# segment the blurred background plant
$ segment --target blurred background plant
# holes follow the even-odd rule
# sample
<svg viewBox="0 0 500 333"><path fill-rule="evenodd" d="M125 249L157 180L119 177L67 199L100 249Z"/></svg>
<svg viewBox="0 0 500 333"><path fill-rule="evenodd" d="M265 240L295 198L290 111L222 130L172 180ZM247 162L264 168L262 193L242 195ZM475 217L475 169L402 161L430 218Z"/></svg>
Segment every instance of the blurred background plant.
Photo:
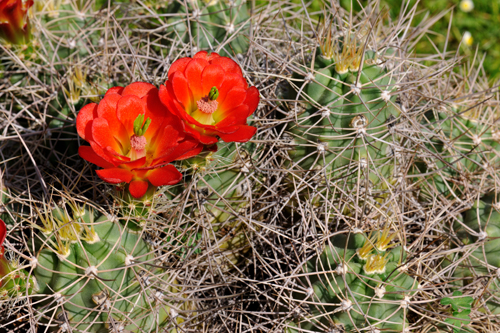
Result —
<svg viewBox="0 0 500 333"><path fill-rule="evenodd" d="M422 54L433 54L437 49L442 52L446 43L446 51L453 52L460 47L460 54L474 57L477 50L477 59L483 62L482 66L492 82L500 79L500 2L487 0L380 0L380 8L388 9L391 20L396 20L403 11L408 15L414 15L412 25L416 26L430 17L440 18L429 28L428 34L416 45L415 52ZM312 13L320 13L323 9L323 0L293 0L294 3L303 4ZM367 1L341 0L340 5L347 11L351 10L358 11L362 8L359 3L364 5ZM410 11L414 6L415 12Z"/></svg>
<svg viewBox="0 0 500 333"><path fill-rule="evenodd" d="M404 6L417 6L413 25L417 24L425 17L442 15L441 19L436 22L430 29L427 40L423 39L417 44L416 51L420 53L434 53L436 47L441 50L447 42L447 50L451 51L457 49L463 39L460 51L467 56L474 56L477 50L478 60L483 61L483 66L491 81L499 80L500 76L500 2L487 0L424 0L420 1L382 0L381 4L389 8L391 17L397 17ZM450 26L449 39L446 38Z"/></svg>

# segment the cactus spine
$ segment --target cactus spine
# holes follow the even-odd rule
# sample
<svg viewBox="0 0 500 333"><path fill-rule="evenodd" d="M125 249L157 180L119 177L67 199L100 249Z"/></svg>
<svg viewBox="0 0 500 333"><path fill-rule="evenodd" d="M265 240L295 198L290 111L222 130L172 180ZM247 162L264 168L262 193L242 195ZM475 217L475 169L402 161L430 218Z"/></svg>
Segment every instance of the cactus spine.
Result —
<svg viewBox="0 0 500 333"><path fill-rule="evenodd" d="M464 246L464 250L447 257L444 262L445 267L452 265L455 268L453 272L454 284L463 287L480 283L484 284L484 293L479 301L481 306L481 311L494 315L500 315L500 218L499 205L494 199L491 194L474 203L472 207L463 214L463 218L456 221L454 225L454 229L459 241L459 245Z"/></svg>
<svg viewBox="0 0 500 333"><path fill-rule="evenodd" d="M304 332L323 332L333 328L349 332L357 330L378 330L394 332L400 332L408 327L406 315L410 300L418 288L418 281L408 274L405 262L405 252L401 246L394 247L390 243L395 235L386 229L377 233L368 235L361 233L334 236L321 254L308 261L304 267L304 273L301 278L303 291L294 293L294 305L298 308L310 308L310 315L305 315L296 322L290 322L290 328L286 331L291 333Z"/></svg>
<svg viewBox="0 0 500 333"><path fill-rule="evenodd" d="M249 18L246 0L196 0L185 3L181 1L173 3L166 11L178 14L168 20L171 25L170 32L177 34L186 43L192 43L199 50L216 50L222 56L229 56L235 54L244 53L248 50Z"/></svg>
<svg viewBox="0 0 500 333"><path fill-rule="evenodd" d="M165 294L175 292L176 288L162 269L155 268L154 256L149 247L139 235L125 228L116 220L104 215L97 216L89 209L72 206L72 217L65 209L57 208L49 212L39 214L44 226L38 236L37 264L34 273L40 286L39 296L42 301L38 306L45 308L44 312L48 319L53 315L61 328L84 330L88 332L103 332L109 327L137 331L151 332L177 320L170 317L170 305L163 300Z"/></svg>
<svg viewBox="0 0 500 333"><path fill-rule="evenodd" d="M296 113L294 122L291 122L288 128L293 137L292 148L289 153L292 161L293 172L300 177L297 182L307 182L307 179L322 179L322 185L326 180L329 184L321 186L321 192L336 186L332 191L339 193L357 188L364 189L370 193L382 191L390 186L393 176L395 150L392 143L397 140L390 130L396 125L400 112L395 102L396 78L393 71L389 71L384 64L384 57L373 51L365 51L363 43L355 36L349 33L335 39L329 29L325 28L321 36L322 40L320 51L314 56L310 67L315 69L305 76L304 84L295 86L299 93L295 100L308 102L305 109ZM333 180L338 184L333 186Z"/></svg>
<svg viewBox="0 0 500 333"><path fill-rule="evenodd" d="M221 253L215 257L219 263L223 256L235 265L239 260L241 253L248 249L248 241L252 231L248 228L245 220L249 220L245 213L250 204L252 192L259 189L259 176L253 166L254 160L260 158L261 151L256 149L256 145L252 143L239 144L233 143L219 144L217 152L206 152L183 162L183 167L187 173L191 175L191 181L186 183L185 187L188 203L184 212L185 221L197 220L204 226L210 225L205 240L219 249Z"/></svg>

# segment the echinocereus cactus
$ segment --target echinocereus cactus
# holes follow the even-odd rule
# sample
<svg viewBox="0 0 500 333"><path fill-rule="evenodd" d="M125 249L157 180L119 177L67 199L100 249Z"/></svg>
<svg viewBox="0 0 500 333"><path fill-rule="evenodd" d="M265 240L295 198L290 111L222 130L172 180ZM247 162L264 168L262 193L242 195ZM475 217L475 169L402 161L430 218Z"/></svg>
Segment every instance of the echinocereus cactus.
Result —
<svg viewBox="0 0 500 333"><path fill-rule="evenodd" d="M110 183L127 183L132 197L139 198L145 194L150 184L154 186L177 184L182 176L173 165L169 165L171 161L187 158L197 154L204 148L198 141L184 134L180 122L167 111L158 98L158 90L152 84L137 82L124 87L116 87L109 89L99 104L93 103L86 105L79 113L77 119L77 128L79 136L89 142L90 146L80 146L79 153L82 158L103 168L96 172L100 178Z"/></svg>
<svg viewBox="0 0 500 333"><path fill-rule="evenodd" d="M5 249L3 246L6 236L6 225L3 220L0 219L0 304L5 300L13 299L30 295L32 292L37 290L38 288L35 278L32 275L28 278L24 270L19 268L16 262L7 260L5 256Z"/></svg>
<svg viewBox="0 0 500 333"><path fill-rule="evenodd" d="M218 53L225 56L247 52L249 44L250 19L248 6L246 0L196 0L187 2L179 1L175 1L167 7L167 12L170 16L167 21L169 26L168 30L171 38L179 37L183 42L192 44L199 50L207 49L218 50Z"/></svg>
<svg viewBox="0 0 500 333"><path fill-rule="evenodd" d="M482 285L481 299L476 302L480 310L490 315L500 315L500 206L493 195L489 195L475 202L473 206L463 214L463 218L458 219L454 224L454 231L459 241L453 248L453 253L447 256L443 264L453 276L453 284L462 287L474 286L478 284Z"/></svg>
<svg viewBox="0 0 500 333"><path fill-rule="evenodd" d="M166 299L170 293L176 293L175 283L163 269L159 268L152 250L140 236L122 225L118 220L109 216L94 214L92 210L71 204L70 214L64 207L38 213L43 224L36 237L36 258L34 274L39 284L40 289L37 295L31 295L38 300L37 307L43 316L45 322L56 325L64 330L79 330L89 332L101 332L111 327L115 333L125 329L136 332L155 332L158 328L173 327L183 319L170 317L171 306ZM177 310L183 305L179 303Z"/></svg>
<svg viewBox="0 0 500 333"><path fill-rule="evenodd" d="M495 170L500 166L500 131L497 125L490 121L496 117L496 111L487 106L468 103L462 105L457 105L453 108L442 107L429 111L424 119L423 124L429 142L426 146L426 155L422 163L417 163L413 167L412 173L427 174L425 182L421 176L415 178L415 182L420 184L424 195L430 196L437 195L450 199L458 198L463 200L479 183L483 183L488 179L494 182L497 177Z"/></svg>
<svg viewBox="0 0 500 333"><path fill-rule="evenodd" d="M182 122L185 132L191 135L207 146L217 143L219 137L226 142L247 142L256 132L257 128L247 125L247 119L257 108L259 101L259 91L254 87L249 87L238 64L229 58L220 56L216 53L209 53L205 51L200 51L192 58L182 58L173 63L168 72L168 80L160 88L160 98L164 105Z"/></svg>
<svg viewBox="0 0 500 333"><path fill-rule="evenodd" d="M253 212L246 213L252 201L252 194L258 193L261 184L259 174L253 165L262 158L263 151L256 144L248 142L244 144L229 143L219 144L218 152L204 152L181 163L187 174L183 188L184 192L181 196L185 202L186 207L181 217L187 225L196 221L200 229L208 230L202 234L209 237L202 239L210 247L214 247L218 249L213 256L218 263L224 262L224 258L234 264L238 262L241 256L249 247L249 242L257 226L248 227L252 220L257 218L258 211L256 203L252 205Z"/></svg>
<svg viewBox="0 0 500 333"><path fill-rule="evenodd" d="M418 286L417 280L408 274L405 262L406 254L401 245L390 249L394 244L390 244L395 235L386 229L371 235L360 233L342 234L332 237L321 254L308 261L304 266L300 287L293 288L303 290L292 293L292 311L299 314L299 318L289 323L286 332L352 332L356 331L379 332L401 332L409 326L406 318L412 295L416 293Z"/></svg>
<svg viewBox="0 0 500 333"><path fill-rule="evenodd" d="M33 0L22 1L24 0L0 0L0 37L6 41L13 44L26 44L30 39L30 25L28 15L28 10L33 4Z"/></svg>
<svg viewBox="0 0 500 333"><path fill-rule="evenodd" d="M291 171L297 178L294 182L310 184L309 179L314 182L323 184L318 190L322 196L328 197L326 190L330 193L335 192L341 195L354 189L360 189L377 197L391 185L395 163L393 142L396 141L391 129L397 122L401 110L395 105L397 85L397 69L389 70L385 63L388 49L374 50L367 50L366 36L359 37L360 32L346 31L335 35L334 28L325 24L319 36L320 48L300 70L305 72L300 80L290 80L296 95L290 103L293 114L287 128L292 138L291 146L289 151Z"/></svg>

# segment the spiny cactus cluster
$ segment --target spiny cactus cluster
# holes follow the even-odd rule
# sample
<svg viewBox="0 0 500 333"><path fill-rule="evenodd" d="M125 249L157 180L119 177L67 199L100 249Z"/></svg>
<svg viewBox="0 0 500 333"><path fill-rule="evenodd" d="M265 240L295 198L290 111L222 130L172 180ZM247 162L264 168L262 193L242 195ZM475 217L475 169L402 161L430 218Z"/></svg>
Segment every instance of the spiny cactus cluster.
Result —
<svg viewBox="0 0 500 333"><path fill-rule="evenodd" d="M334 236L329 242L323 253L307 262L304 268L305 273L303 277L304 292L294 293L293 298L299 311L308 306L313 316L303 318L297 323L291 322L289 332L298 332L299 330L320 331L334 327L350 331L365 329L377 329L395 331L402 331L409 326L406 318L411 296L417 292L419 286L416 278L412 277L406 273L407 266L405 250L400 246L388 250L389 245L396 234L390 233L387 229L370 238L362 233Z"/></svg>
<svg viewBox="0 0 500 333"><path fill-rule="evenodd" d="M170 1L0 0L0 220L0 331L123 332L495 332L500 330L499 195L500 141L498 87L482 74L481 64L442 49L428 56L413 52L417 41L432 40L432 18L412 23L415 8L407 5L397 18L391 17L376 0L347 10L346 1L321 2L320 8L296 1Z"/></svg>

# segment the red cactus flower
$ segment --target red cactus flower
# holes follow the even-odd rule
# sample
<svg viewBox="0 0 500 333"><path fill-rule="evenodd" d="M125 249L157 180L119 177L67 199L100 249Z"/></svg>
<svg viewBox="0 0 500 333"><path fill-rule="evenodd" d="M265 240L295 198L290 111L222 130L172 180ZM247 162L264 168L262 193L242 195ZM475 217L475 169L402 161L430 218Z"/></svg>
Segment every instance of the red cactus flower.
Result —
<svg viewBox="0 0 500 333"><path fill-rule="evenodd" d="M249 87L242 74L240 66L229 58L220 56L216 53L209 54L205 51L200 51L192 58L181 58L173 63L168 73L168 80L160 88L160 98L164 105L183 122L185 132L191 134L204 144L209 145L219 142L217 136L226 142L247 142L255 133L257 128L247 125L247 119L257 108L259 101L259 91L254 87Z"/></svg>
<svg viewBox="0 0 500 333"><path fill-rule="evenodd" d="M82 158L103 168L96 171L99 177L107 182L115 184L124 182L129 184L129 191L134 198L141 198L146 192L150 183L155 186L176 184L181 180L182 176L174 166L167 164L173 161L188 158L198 154L204 147L198 141L184 134L179 120L171 115L159 100L157 88L150 84L141 82L135 82L126 87L116 87L109 89L99 104L91 103L82 108L77 117L77 131L82 138L90 143L90 146L79 146L79 154Z"/></svg>
<svg viewBox="0 0 500 333"><path fill-rule="evenodd" d="M4 258L4 253L5 251L3 245L2 245L6 237L6 226L3 220L0 219L0 289L4 283L1 279L9 273L9 263L5 257Z"/></svg>
<svg viewBox="0 0 500 333"><path fill-rule="evenodd" d="M3 243L6 237L7 229L6 230L6 225L3 220L0 219L0 258L2 258L4 254L4 250Z"/></svg>
<svg viewBox="0 0 500 333"><path fill-rule="evenodd" d="M26 43L29 39L30 30L29 27L29 20L27 14L28 9L33 5L33 1L29 0L24 2L21 0L0 0L0 37L11 43L16 44Z"/></svg>

